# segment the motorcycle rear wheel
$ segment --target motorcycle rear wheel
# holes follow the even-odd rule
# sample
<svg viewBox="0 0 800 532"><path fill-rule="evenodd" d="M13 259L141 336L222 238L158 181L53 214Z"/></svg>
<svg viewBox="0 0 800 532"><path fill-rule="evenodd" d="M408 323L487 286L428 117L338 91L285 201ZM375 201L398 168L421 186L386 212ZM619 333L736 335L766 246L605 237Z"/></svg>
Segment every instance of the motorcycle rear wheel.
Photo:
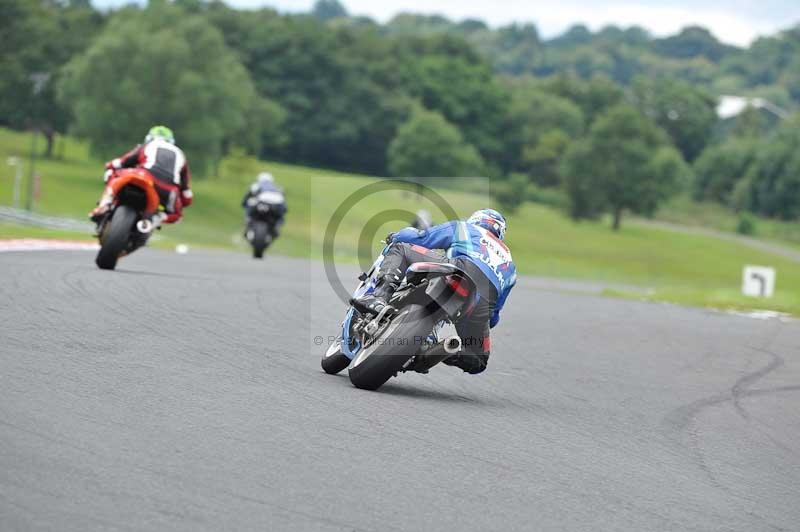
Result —
<svg viewBox="0 0 800 532"><path fill-rule="evenodd" d="M400 310L383 332L372 344L361 349L351 365L348 373L352 384L358 388L369 390L376 390L403 368L407 361L416 354L420 347L418 339L427 337L433 329L438 320L437 313L432 313L423 305L411 305Z"/></svg>
<svg viewBox="0 0 800 532"><path fill-rule="evenodd" d="M119 256L126 250L134 224L136 223L138 216L137 212L132 208L126 205L120 205L114 211L111 218L103 232L101 239L101 247L96 257L96 265L101 269L111 270L115 269Z"/></svg>
<svg viewBox="0 0 800 532"><path fill-rule="evenodd" d="M253 225L253 238L252 242L253 252L253 257L259 259L263 258L264 251L267 247L268 227L267 223L263 221L256 221Z"/></svg>

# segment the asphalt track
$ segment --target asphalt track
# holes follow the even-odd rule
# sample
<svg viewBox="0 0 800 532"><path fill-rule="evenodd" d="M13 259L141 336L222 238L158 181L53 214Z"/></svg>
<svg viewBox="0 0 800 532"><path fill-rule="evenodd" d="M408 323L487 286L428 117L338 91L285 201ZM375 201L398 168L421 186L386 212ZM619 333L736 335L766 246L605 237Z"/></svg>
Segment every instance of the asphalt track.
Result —
<svg viewBox="0 0 800 532"><path fill-rule="evenodd" d="M494 355L486 374L475 377L441 366L427 375L403 375L375 393L354 389L346 377L322 374L313 337L334 332L343 307L331 294L319 268L303 261L271 257L260 263L242 255L206 252L183 255L145 249L122 261L118 272L97 271L89 251L0 253L0 530L331 530L800 531L800 323L754 319L697 309L610 299L525 282L515 291L493 340Z"/></svg>

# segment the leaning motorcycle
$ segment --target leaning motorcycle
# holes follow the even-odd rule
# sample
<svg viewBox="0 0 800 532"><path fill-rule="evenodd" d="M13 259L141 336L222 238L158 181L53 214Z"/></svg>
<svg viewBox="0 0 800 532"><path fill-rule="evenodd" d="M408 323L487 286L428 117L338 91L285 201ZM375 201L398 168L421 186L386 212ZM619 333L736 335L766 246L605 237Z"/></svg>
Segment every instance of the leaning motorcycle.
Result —
<svg viewBox="0 0 800 532"><path fill-rule="evenodd" d="M349 378L356 387L369 390L376 390L392 377L402 372L411 371L426 373L434 366L461 351L461 339L455 335L440 341L441 329L449 323L455 324L475 305L477 296L476 285L464 271L449 263L420 262L411 265L406 272L404 280L389 301L389 305L378 314L362 313L351 305L347 310L340 334L323 355L321 366L326 373L335 374L349 367ZM374 291L378 280L377 273L389 247L387 246L376 260L370 270L360 276L360 283L353 294L354 300Z"/></svg>
<svg viewBox="0 0 800 532"><path fill-rule="evenodd" d="M109 209L99 221L97 235L101 246L95 261L98 267L102 269L113 270L116 266L118 259L145 245L155 227L151 217L159 211L159 198L153 176L144 169L133 168L116 170L108 186L114 199Z"/></svg>
<svg viewBox="0 0 800 532"><path fill-rule="evenodd" d="M248 223L245 233L246 238L252 247L254 258L262 258L265 251L273 241L276 236L275 229L279 220L282 215L285 202L284 194L277 191L262 191L256 196L249 199L247 204L248 212Z"/></svg>

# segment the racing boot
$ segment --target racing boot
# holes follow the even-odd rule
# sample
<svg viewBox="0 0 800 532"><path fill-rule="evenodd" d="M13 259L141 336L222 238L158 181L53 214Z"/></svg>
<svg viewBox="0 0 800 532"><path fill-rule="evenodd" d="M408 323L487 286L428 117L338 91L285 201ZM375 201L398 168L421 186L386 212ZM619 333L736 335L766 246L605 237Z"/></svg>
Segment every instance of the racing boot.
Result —
<svg viewBox="0 0 800 532"><path fill-rule="evenodd" d="M97 205L89 214L90 220L96 224L96 237L100 229L100 224L112 205L114 198L110 188L108 186L104 191L100 199L97 203Z"/></svg>
<svg viewBox="0 0 800 532"><path fill-rule="evenodd" d="M388 302L400 284L402 278L399 270L379 273L379 279L375 289L371 294L367 294L359 298L349 300L352 306L360 312L365 313L378 314L389 304Z"/></svg>
<svg viewBox="0 0 800 532"><path fill-rule="evenodd" d="M482 372L486 369L488 361L488 356L484 355L462 352L449 357L442 362L446 365L457 367L470 374L477 374Z"/></svg>

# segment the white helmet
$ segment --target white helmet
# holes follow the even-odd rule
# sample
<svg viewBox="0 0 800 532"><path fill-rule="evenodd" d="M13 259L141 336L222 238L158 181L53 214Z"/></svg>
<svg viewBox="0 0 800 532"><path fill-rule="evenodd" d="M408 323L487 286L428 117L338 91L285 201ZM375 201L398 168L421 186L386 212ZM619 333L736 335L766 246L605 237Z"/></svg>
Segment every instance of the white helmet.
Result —
<svg viewBox="0 0 800 532"><path fill-rule="evenodd" d="M260 184L266 183L268 182L273 184L275 180L274 177L271 173L267 172L262 172L258 174L257 178L257 182Z"/></svg>

